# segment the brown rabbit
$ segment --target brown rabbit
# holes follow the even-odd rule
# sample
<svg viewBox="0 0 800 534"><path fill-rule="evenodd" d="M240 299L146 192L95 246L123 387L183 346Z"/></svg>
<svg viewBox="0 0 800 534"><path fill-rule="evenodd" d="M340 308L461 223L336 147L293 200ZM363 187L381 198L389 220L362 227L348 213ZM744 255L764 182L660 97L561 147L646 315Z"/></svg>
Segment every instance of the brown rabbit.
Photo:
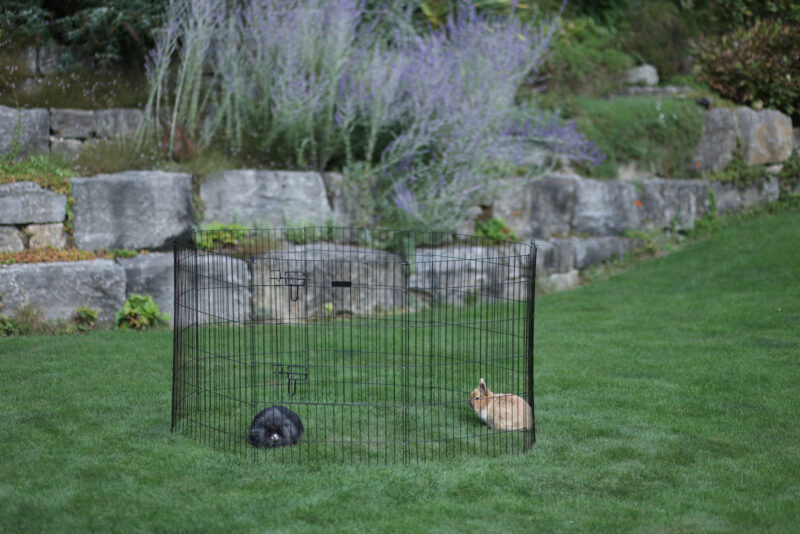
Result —
<svg viewBox="0 0 800 534"><path fill-rule="evenodd" d="M483 378L481 378L479 385L472 393L470 397L470 405L490 429L503 431L529 429L533 426L532 410L526 401L517 395L513 394L494 393L489 390Z"/></svg>

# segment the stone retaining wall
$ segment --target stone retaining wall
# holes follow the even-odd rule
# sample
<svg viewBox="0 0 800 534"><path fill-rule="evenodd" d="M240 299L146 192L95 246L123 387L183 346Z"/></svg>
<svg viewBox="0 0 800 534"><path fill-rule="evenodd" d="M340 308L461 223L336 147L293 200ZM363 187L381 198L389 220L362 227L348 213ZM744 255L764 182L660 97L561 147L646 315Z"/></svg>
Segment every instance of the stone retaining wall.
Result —
<svg viewBox="0 0 800 534"><path fill-rule="evenodd" d="M548 238L556 236L583 235L605 236L610 235L621 235L630 230L656 231L666 229L690 229L696 220L707 214L711 206L711 195L715 195L718 214L776 201L779 195L779 180L773 176L762 183L744 188L735 184L695 180L650 179L635 183L618 181L602 181L586 179L571 174L551 176L527 185L513 183L495 202L493 208L494 215L501 217L523 238Z"/></svg>
<svg viewBox="0 0 800 534"><path fill-rule="evenodd" d="M117 137L127 137L133 134L143 118L143 111L133 108L118 108L94 110L83 110L46 108L20 109L0 106L0 154L16 153L21 156L32 154L44 154L52 152L58 152L75 155L79 152L85 143Z"/></svg>
<svg viewBox="0 0 800 534"><path fill-rule="evenodd" d="M151 252L133 258L69 263L0 266L0 292L6 315L29 303L41 307L52 320L68 320L76 308L87 305L99 310L102 324L110 324L127 296L133 293L151 294L162 309L171 313L174 297L171 240L190 231L195 224L204 225L212 221L241 223L246 226L269 225L318 224L328 219L345 220L349 217L325 185L341 183L340 177L309 172L283 172L234 170L216 174L199 185L199 197L207 204L202 221L194 220L191 177L187 174L158 171L136 171L72 179L75 245L83 249L146 249ZM493 214L504 217L523 239L535 238L539 251L537 258L537 278L542 288L554 291L577 285L579 271L625 255L637 246L639 241L625 237L626 231L690 227L709 210L712 193L720 213L773 201L779 194L777 178L747 189L699 180L646 180L640 183L587 180L575 175L553 175L524 186L510 179L508 192L496 200ZM63 248L67 197L25 182L0 185L0 250L15 251L46 246ZM411 286L423 288L416 292L419 299L434 298L424 288L437 287L434 281L448 278L446 272L418 272ZM282 310L257 310L260 315L280 318ZM492 272L474 272L475 279L492 280ZM320 302L307 304L319 308Z"/></svg>
<svg viewBox="0 0 800 534"><path fill-rule="evenodd" d="M162 309L172 312L173 289L171 241L194 228L214 222L242 224L249 227L318 225L331 221L339 225L351 224L359 217L347 201L342 176L334 173L232 170L211 174L193 188L200 205L194 205L192 177L188 174L157 171L133 171L72 179L74 245L85 250L144 249L151 252L128 259L68 263L0 266L0 291L4 313L10 314L29 303L41 307L50 320L68 320L76 308L87 305L99 310L101 324L110 324L127 296L133 293L151 294ZM540 252L537 257L537 280L544 289L557 290L577 285L579 271L627 255L639 242L624 236L631 230L687 229L710 210L712 196L720 214L777 200L780 190L776 177L748 188L702 180L666 180L652 177L633 181L597 181L570 174L553 174L533 182L507 178L505 192L493 201L493 215L503 218L522 239L535 239ZM133 109L85 110L51 109L19 110L0 106L0 153L15 152L20 155L60 150L73 153L92 140L132 134L142 119L141 111ZM747 164L786 161L800 140L788 117L776 111L739 108L735 110L713 109L706 114L703 134L691 164L693 170L718 170L728 164L739 146ZM66 247L67 197L26 182L0 185L0 251ZM434 268L415 274L410 283L420 301L437 298L429 291L448 275ZM282 309L256 310L262 316L281 319ZM490 280L498 273L472 272L476 280ZM222 281L218 291L237 286L236 281ZM48 68L46 53L42 64L37 54L35 69ZM351 312L369 310L370 303L360 303ZM317 310L320 302L308 302L307 306ZM241 305L249 296L235 295Z"/></svg>
<svg viewBox="0 0 800 534"><path fill-rule="evenodd" d="M123 173L98 175L93 177L71 179L72 191L75 201L75 243L78 248L89 250L108 249L157 249L170 246L173 239L191 230L194 220L191 195L192 191L191 176L184 173L173 173L161 171L129 171Z"/></svg>
<svg viewBox="0 0 800 534"><path fill-rule="evenodd" d="M98 310L98 324L106 326L113 324L115 313L121 310L126 298L126 278L124 269L111 260L93 260L95 261L62 262L35 264L23 264L0 266L0 295L2 295L3 313L12 315L28 304L41 309L46 320L54 322L61 320L68 321L73 315L76 309L85 306Z"/></svg>

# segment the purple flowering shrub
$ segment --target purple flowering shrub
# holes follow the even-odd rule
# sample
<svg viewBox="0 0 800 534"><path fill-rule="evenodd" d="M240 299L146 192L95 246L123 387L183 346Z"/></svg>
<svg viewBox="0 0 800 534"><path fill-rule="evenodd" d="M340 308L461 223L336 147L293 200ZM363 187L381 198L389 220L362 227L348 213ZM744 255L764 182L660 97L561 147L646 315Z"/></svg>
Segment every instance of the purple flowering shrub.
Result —
<svg viewBox="0 0 800 534"><path fill-rule="evenodd" d="M516 103L517 89L543 61L556 28L555 23L525 24L510 16L478 14L466 1L451 19L436 29L416 30L403 0L387 3L382 10L360 0L264 0L233 4L224 0L171 0L165 26L158 34L148 65L150 96L143 135L155 135L171 155L180 139L188 139L193 148L225 146L229 152L255 148L264 164L290 168L344 171L351 204L357 206L364 220L451 230L465 220L471 207L494 196L502 182L496 179L498 165L521 161L532 149L546 155L538 166L545 167L561 158L595 161L600 154L573 126L539 110L533 103Z"/></svg>

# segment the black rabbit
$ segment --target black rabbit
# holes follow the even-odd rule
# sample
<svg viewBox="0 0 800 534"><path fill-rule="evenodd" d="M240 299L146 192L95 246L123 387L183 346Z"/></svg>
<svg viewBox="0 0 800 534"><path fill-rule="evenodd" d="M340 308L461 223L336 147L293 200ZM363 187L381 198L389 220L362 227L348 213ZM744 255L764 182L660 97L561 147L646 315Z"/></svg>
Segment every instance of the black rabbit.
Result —
<svg viewBox="0 0 800 534"><path fill-rule="evenodd" d="M270 448L296 445L300 440L304 427L300 417L293 411L283 406L273 406L263 410L256 415L250 427L250 443L255 447L263 447Z"/></svg>

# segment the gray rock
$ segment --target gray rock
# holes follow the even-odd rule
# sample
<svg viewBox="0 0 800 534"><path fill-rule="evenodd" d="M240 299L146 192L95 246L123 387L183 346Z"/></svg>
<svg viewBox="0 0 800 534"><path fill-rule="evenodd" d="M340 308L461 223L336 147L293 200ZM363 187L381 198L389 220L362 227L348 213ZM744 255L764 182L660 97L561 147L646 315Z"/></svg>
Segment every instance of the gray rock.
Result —
<svg viewBox="0 0 800 534"><path fill-rule="evenodd" d="M504 220L510 229L516 232L523 239L533 238L534 233L531 227L531 199L533 192L534 184L525 182L518 178L505 179L506 183L492 203L492 215ZM550 235L540 235L541 238L546 238Z"/></svg>
<svg viewBox="0 0 800 534"><path fill-rule="evenodd" d="M455 232L463 236L473 236L476 232L476 223L481 216L485 213L484 209L480 206L471 206L467 211L466 220L463 221L456 227Z"/></svg>
<svg viewBox="0 0 800 534"><path fill-rule="evenodd" d="M41 248L48 248L62 249L66 247L67 241L64 232L64 227L62 223L53 223L49 224L36 224L25 226L22 230L23 235L27 236L28 248L32 249Z"/></svg>
<svg viewBox="0 0 800 534"><path fill-rule="evenodd" d="M68 156L75 157L79 154L83 147L84 141L77 139L65 139L65 138L50 136L50 151L54 154L60 154Z"/></svg>
<svg viewBox="0 0 800 534"><path fill-rule="evenodd" d="M519 245L510 249L505 247L495 248L475 246L452 249L417 249L411 265L411 273L409 279L409 292L413 299L412 306L426 306L430 304L445 303L461 304L473 297L488 300L500 298L521 299L526 294L529 263L529 246Z"/></svg>
<svg viewBox="0 0 800 534"><path fill-rule="evenodd" d="M640 197L642 204L640 208L643 228L658 230L669 228L674 226L678 229L685 229L693 227L695 221L707 213L709 208L709 186L705 180L674 180L655 179L642 181Z"/></svg>
<svg viewBox="0 0 800 534"><path fill-rule="evenodd" d="M713 191L716 199L717 213L721 215L734 211L776 201L779 197L780 191L779 181L777 177L773 177L760 184L744 187L729 183L715 182L711 183L711 188Z"/></svg>
<svg viewBox="0 0 800 534"><path fill-rule="evenodd" d="M580 180L579 176L563 174L547 176L526 186L519 180L504 191L495 201L493 207L494 215L504 219L508 225L512 229L523 239L529 239L534 237L546 239L554 235L569 235L575 202L575 187Z"/></svg>
<svg viewBox="0 0 800 534"><path fill-rule="evenodd" d="M312 245L295 245L268 253L254 260L255 309L258 320L286 322L383 312L405 307L405 280L403 259L391 253L343 245Z"/></svg>
<svg viewBox="0 0 800 534"><path fill-rule="evenodd" d="M546 273L563 273L568 272L575 268L575 248L573 240L569 239L551 239L552 251L546 261Z"/></svg>
<svg viewBox="0 0 800 534"><path fill-rule="evenodd" d="M0 252L17 252L23 250L24 246L20 232L14 226L0 226Z"/></svg>
<svg viewBox="0 0 800 534"><path fill-rule="evenodd" d="M3 297L4 313L12 315L25 306L30 304L40 309L48 321L69 321L78 307L86 306L98 310L98 324L108 326L113 324L115 313L121 310L125 300L125 275L123 269L110 260L29 264L20 264L0 266L0 293Z"/></svg>
<svg viewBox="0 0 800 534"><path fill-rule="evenodd" d="M630 183L607 181L608 182L586 179L576 182L575 191L575 204L572 222L572 231L576 233L601 236L606 235L616 235L632 228L639 228L642 220L636 203L637 199L636 185Z"/></svg>
<svg viewBox="0 0 800 534"><path fill-rule="evenodd" d="M656 175L655 165L651 163L648 169L641 169L642 164L635 161L623 163L618 164L617 180L625 182L638 182L640 181L654 178Z"/></svg>
<svg viewBox="0 0 800 534"><path fill-rule="evenodd" d="M737 146L737 120L733 111L721 108L715 108L708 112L705 116L702 134L691 161L690 170L694 172L717 171L724 169L733 159L734 152Z"/></svg>
<svg viewBox="0 0 800 534"><path fill-rule="evenodd" d="M66 195L60 194L47 190L32 182L17 182L0 185L0 224L18 224L63 222L66 215L66 205L67 199Z"/></svg>
<svg viewBox="0 0 800 534"><path fill-rule="evenodd" d="M738 122L738 132L744 148L744 157L747 165L755 165L767 163L775 163L787 160L791 156L793 135L790 117L776 110L768 109L756 111L746 107L736 108L735 114Z"/></svg>
<svg viewBox="0 0 800 534"><path fill-rule="evenodd" d="M635 85L654 86L658 84L659 80L658 72L654 66L647 64L642 65L628 70L626 78L626 82L631 85Z"/></svg>
<svg viewBox="0 0 800 534"><path fill-rule="evenodd" d="M623 96L647 96L656 98L675 97L684 97L689 95L694 90L688 86L634 86L626 87L622 93Z"/></svg>
<svg viewBox="0 0 800 534"><path fill-rule="evenodd" d="M60 109L50 109L50 132L56 136L67 138L84 139L94 136L97 129L95 119L94 112L90 110Z"/></svg>
<svg viewBox="0 0 800 534"><path fill-rule="evenodd" d="M536 242L537 251L536 264L536 276L542 276L553 272L553 268L555 252L555 248L552 241L538 240Z"/></svg>
<svg viewBox="0 0 800 534"><path fill-rule="evenodd" d="M129 137L133 135L145 116L141 110L134 108L113 108L109 109L96 110L94 114L96 126L96 136L102 138L125 137Z"/></svg>
<svg viewBox="0 0 800 534"><path fill-rule="evenodd" d="M200 196L205 206L204 224L214 221L225 223L239 222L251 226L291 226L310 223L321 224L332 215L322 177L319 173L311 172L264 171L250 170L231 170L214 174L206 178L200 188Z"/></svg>
<svg viewBox="0 0 800 534"><path fill-rule="evenodd" d="M343 174L338 173L323 173L322 176L326 191L328 202L331 207L333 220L339 225L352 225L361 218L357 207L348 198L345 187Z"/></svg>
<svg viewBox="0 0 800 534"><path fill-rule="evenodd" d="M78 53L77 48L53 44L51 44L39 48L38 53L38 69L40 74L47 76L59 73L61 67L65 62L65 56L69 56L73 64L76 60L75 58Z"/></svg>
<svg viewBox="0 0 800 534"><path fill-rule="evenodd" d="M49 113L47 109L38 108L30 109L17 109L0 106L0 153L7 154L16 150L18 156L23 156L35 153L40 154L49 153Z"/></svg>
<svg viewBox="0 0 800 534"><path fill-rule="evenodd" d="M16 55L16 63L19 69L15 74L25 76L37 76L37 49L32 46L26 46L18 51Z"/></svg>
<svg viewBox="0 0 800 534"><path fill-rule="evenodd" d="M179 256L176 266L176 290L181 296L178 308L170 308L173 322L176 329L182 328L195 324L235 324L244 325L250 320L251 308L255 308L255 301L251 299L251 279L249 262L220 254L200 254Z"/></svg>
<svg viewBox="0 0 800 534"><path fill-rule="evenodd" d="M766 167L765 168L766 173L770 175L776 175L780 174L784 167L784 165L782 164L773 164L775 165L770 165Z"/></svg>
<svg viewBox="0 0 800 534"><path fill-rule="evenodd" d="M117 263L125 269L126 282L126 298L132 294L150 295L162 312L170 314L172 320L174 313L174 290L173 253L150 253L148 254L140 254L132 258L117 258Z"/></svg>
<svg viewBox="0 0 800 534"><path fill-rule="evenodd" d="M90 250L124 248L134 249L149 248L156 249L166 246L176 237L189 231L193 224L191 175L158 171L129 171L116 174L103 174L88 178L75 178L71 180L75 206L75 241L78 248Z"/></svg>
<svg viewBox="0 0 800 534"><path fill-rule="evenodd" d="M542 240L538 240L535 244L537 250L536 255L536 276L544 275L547 274L547 268L548 258L553 256L554 245L548 241Z"/></svg>
<svg viewBox="0 0 800 534"><path fill-rule="evenodd" d="M537 279L537 285L539 290L545 293L553 293L572 289L580 285L580 278L578 270L572 270L565 273L556 273Z"/></svg>
<svg viewBox="0 0 800 534"><path fill-rule="evenodd" d="M572 239L575 252L575 268L582 269L598 266L611 259L622 259L638 245L638 240L627 238L608 236L610 237L599 237L579 239Z"/></svg>

